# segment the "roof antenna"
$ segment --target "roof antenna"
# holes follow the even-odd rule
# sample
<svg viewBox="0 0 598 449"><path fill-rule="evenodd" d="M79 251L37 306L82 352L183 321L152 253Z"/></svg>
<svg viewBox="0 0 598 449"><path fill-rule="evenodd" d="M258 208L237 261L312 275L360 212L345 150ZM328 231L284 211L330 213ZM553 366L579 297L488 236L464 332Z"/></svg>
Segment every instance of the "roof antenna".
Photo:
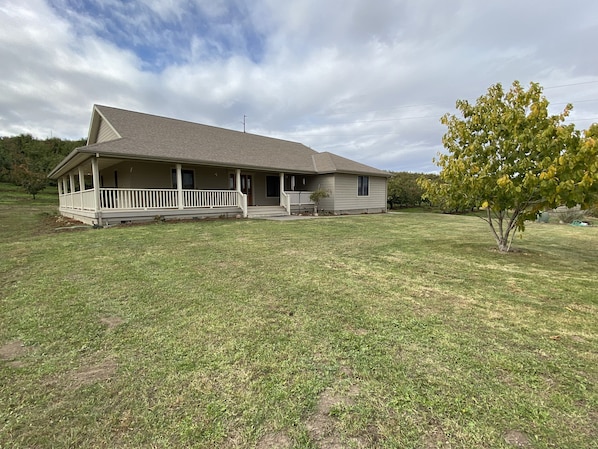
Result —
<svg viewBox="0 0 598 449"><path fill-rule="evenodd" d="M248 116L244 115L243 118L243 131L245 134L246 130L246 117Z"/></svg>

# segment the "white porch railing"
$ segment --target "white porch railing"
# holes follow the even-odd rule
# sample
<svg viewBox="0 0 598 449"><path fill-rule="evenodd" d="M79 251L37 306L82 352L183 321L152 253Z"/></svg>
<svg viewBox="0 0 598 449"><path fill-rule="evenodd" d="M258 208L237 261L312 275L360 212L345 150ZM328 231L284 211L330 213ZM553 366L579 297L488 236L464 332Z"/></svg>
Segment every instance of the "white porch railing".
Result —
<svg viewBox="0 0 598 449"><path fill-rule="evenodd" d="M284 192L289 198L289 203L293 205L312 205L315 203L310 199L310 195L314 192L308 191L288 191Z"/></svg>
<svg viewBox="0 0 598 449"><path fill-rule="evenodd" d="M94 190L92 189L90 190L80 191L63 194L59 195L59 204L61 208L73 209L80 210L95 210Z"/></svg>
<svg viewBox="0 0 598 449"><path fill-rule="evenodd" d="M291 206L313 205L315 203L310 199L311 191L281 191L280 205L285 208L288 214L291 214Z"/></svg>
<svg viewBox="0 0 598 449"><path fill-rule="evenodd" d="M99 188L100 210L134 209L141 210L179 209L177 189L136 189L114 188ZM183 190L183 208L202 208L235 207L243 208L243 200L246 196L235 191L227 190ZM95 197L95 191L92 189L81 192L62 193L59 198L60 207L64 209L85 210L96 210Z"/></svg>
<svg viewBox="0 0 598 449"><path fill-rule="evenodd" d="M237 192L229 190L183 190L183 202L185 208L212 207L225 207L230 206L234 207L239 205L237 201Z"/></svg>
<svg viewBox="0 0 598 449"><path fill-rule="evenodd" d="M247 194L241 193L243 192L236 191L236 196L239 207L242 209L243 217L246 218L248 214Z"/></svg>
<svg viewBox="0 0 598 449"><path fill-rule="evenodd" d="M179 208L178 199L178 193L176 189L136 189L114 188L99 188L100 210L107 210L124 209L129 210L133 209L144 210L175 209ZM247 196L238 191L226 190L183 190L183 209L198 208L239 207L247 215ZM64 209L84 210L95 211L96 207L95 192L92 188L87 190L60 194L59 200L60 207ZM308 191L282 191L281 204L290 214L291 205L312 205L313 201L309 198L312 192Z"/></svg>
<svg viewBox="0 0 598 449"><path fill-rule="evenodd" d="M281 192L280 205L285 208L286 212L290 215L291 213L291 207L290 198L289 196L285 191Z"/></svg>
<svg viewBox="0 0 598 449"><path fill-rule="evenodd" d="M173 189L134 189L112 188L100 188L100 202L102 210L111 209L169 209L178 208L177 191Z"/></svg>

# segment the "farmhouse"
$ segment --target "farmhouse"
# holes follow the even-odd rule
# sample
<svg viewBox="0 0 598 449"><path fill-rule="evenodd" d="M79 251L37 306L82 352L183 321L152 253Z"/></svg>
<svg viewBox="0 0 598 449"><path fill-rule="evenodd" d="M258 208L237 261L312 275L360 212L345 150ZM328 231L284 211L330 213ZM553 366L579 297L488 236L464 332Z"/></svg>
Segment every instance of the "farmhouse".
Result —
<svg viewBox="0 0 598 449"><path fill-rule="evenodd" d="M328 152L317 152L299 143L99 105L94 105L86 145L74 150L51 171L49 177L58 181L60 214L90 224L101 225L133 221L148 221L157 218L195 218L215 216L232 216L255 217L273 215L286 215L314 210L309 196L315 189L325 189L330 195L319 202L319 209L334 214L380 213L386 211L388 173Z"/></svg>

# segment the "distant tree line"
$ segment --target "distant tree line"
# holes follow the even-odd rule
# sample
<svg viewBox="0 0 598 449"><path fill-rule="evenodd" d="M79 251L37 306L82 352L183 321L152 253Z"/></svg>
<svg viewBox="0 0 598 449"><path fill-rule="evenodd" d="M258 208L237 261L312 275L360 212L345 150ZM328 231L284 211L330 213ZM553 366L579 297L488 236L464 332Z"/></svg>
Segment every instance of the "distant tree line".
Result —
<svg viewBox="0 0 598 449"><path fill-rule="evenodd" d="M391 176L388 181L388 205L390 209L404 208L409 207L419 207L429 202L422 199L423 190L417 182L418 178L423 177L434 181L438 176L434 174L430 174L403 172L391 172Z"/></svg>
<svg viewBox="0 0 598 449"><path fill-rule="evenodd" d="M37 139L28 134L24 134L13 137L0 137L0 182L9 182L23 187L26 191L34 196L49 184L48 173L67 155L75 148L85 145L87 139L73 140L65 140L57 138Z"/></svg>

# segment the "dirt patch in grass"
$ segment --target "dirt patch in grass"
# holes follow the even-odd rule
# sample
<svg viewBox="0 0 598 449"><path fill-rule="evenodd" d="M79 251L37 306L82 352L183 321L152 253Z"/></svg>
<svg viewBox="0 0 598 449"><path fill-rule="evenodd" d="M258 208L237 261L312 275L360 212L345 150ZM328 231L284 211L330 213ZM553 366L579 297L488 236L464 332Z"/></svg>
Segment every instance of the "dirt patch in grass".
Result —
<svg viewBox="0 0 598 449"><path fill-rule="evenodd" d="M115 374L118 366L115 360L109 358L97 364L86 365L81 367L69 375L69 384L74 389L111 379Z"/></svg>
<svg viewBox="0 0 598 449"><path fill-rule="evenodd" d="M100 318L100 322L104 325L109 329L113 329L117 327L123 323L124 321L123 319L117 316L111 316L107 317Z"/></svg>
<svg viewBox="0 0 598 449"><path fill-rule="evenodd" d="M337 393L330 389L325 390L321 395L318 402L316 412L306 423L306 426L311 439L322 449L338 449L346 447L342 440L337 428L338 424L337 419L333 416L333 412L336 408L349 406L354 403L354 399L359 393L359 386L353 385L346 394ZM363 446L360 441L355 440L359 447Z"/></svg>
<svg viewBox="0 0 598 449"><path fill-rule="evenodd" d="M0 360L11 361L25 354L28 350L24 343L18 340L15 340L0 346Z"/></svg>
<svg viewBox="0 0 598 449"><path fill-rule="evenodd" d="M323 448L342 448L341 440L335 428L335 419L329 414L334 406L342 404L344 400L342 396L338 396L328 389L323 392L318 402L316 413L307 421L306 426L310 436L313 441Z"/></svg>
<svg viewBox="0 0 598 449"><path fill-rule="evenodd" d="M508 430L504 435L504 439L507 443L516 447L530 447L530 440L528 436L524 433L520 431L516 430Z"/></svg>
<svg viewBox="0 0 598 449"><path fill-rule="evenodd" d="M291 441L287 434L282 432L276 432L267 434L262 438L261 438L256 447L258 449L286 449L291 447Z"/></svg>
<svg viewBox="0 0 598 449"><path fill-rule="evenodd" d="M443 429L438 427L434 427L430 432L428 432L424 439L424 449L434 449L444 447L450 447L450 440L447 436Z"/></svg>
<svg viewBox="0 0 598 449"><path fill-rule="evenodd" d="M0 346L0 361L4 361L10 366L16 368L20 368L26 366L23 362L18 359L26 354L30 349L22 342L18 340L15 340Z"/></svg>
<svg viewBox="0 0 598 449"><path fill-rule="evenodd" d="M42 218L39 223L39 226L36 233L40 235L58 232L67 232L86 230L92 227L79 221L59 215L51 214L43 214Z"/></svg>

